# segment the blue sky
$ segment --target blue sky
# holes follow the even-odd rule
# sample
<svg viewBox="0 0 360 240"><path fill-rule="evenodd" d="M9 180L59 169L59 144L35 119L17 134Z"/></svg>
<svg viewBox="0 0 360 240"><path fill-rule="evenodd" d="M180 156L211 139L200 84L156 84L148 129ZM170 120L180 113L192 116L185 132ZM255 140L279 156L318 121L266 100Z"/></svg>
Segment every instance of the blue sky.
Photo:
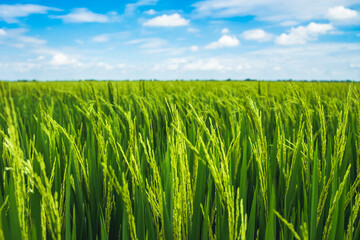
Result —
<svg viewBox="0 0 360 240"><path fill-rule="evenodd" d="M104 79L128 79L244 79L248 78L274 80L279 79L360 80L360 0L238 0L221 0L179 1L157 0L119 1L105 0L73 1L11 1L1 0L0 5L0 79L7 80L28 79L51 80Z"/></svg>

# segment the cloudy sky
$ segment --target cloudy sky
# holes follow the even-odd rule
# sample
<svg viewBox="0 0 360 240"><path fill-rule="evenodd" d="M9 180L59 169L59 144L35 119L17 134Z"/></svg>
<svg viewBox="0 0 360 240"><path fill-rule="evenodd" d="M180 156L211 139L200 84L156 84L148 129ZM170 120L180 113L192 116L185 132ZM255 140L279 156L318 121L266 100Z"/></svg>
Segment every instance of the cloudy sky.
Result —
<svg viewBox="0 0 360 240"><path fill-rule="evenodd" d="M230 79L295 79L360 80L360 0L203 0L197 1L145 0L123 1L107 0L19 1L1 0L0 5L0 79L7 80L27 79L50 80L94 79Z"/></svg>

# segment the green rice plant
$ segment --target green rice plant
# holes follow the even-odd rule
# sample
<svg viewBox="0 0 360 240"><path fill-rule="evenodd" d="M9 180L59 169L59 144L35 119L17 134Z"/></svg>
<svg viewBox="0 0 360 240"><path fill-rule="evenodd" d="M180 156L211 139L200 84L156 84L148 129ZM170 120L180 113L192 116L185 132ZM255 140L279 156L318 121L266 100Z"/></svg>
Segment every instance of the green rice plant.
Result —
<svg viewBox="0 0 360 240"><path fill-rule="evenodd" d="M358 83L312 82L218 82L214 81L172 82L142 81L100 82L81 81L77 82L0 82L0 239L243 239L360 239L360 104Z"/></svg>

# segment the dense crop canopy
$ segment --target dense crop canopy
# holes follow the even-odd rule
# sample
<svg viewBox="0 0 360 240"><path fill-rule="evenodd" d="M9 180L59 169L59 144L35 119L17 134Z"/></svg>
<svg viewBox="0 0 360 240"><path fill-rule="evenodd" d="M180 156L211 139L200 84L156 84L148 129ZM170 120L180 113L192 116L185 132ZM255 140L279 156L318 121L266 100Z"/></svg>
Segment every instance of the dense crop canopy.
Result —
<svg viewBox="0 0 360 240"><path fill-rule="evenodd" d="M360 239L359 209L360 205L360 86L353 83L224 82L63 82L35 83L0 83L0 239L225 239Z"/></svg>

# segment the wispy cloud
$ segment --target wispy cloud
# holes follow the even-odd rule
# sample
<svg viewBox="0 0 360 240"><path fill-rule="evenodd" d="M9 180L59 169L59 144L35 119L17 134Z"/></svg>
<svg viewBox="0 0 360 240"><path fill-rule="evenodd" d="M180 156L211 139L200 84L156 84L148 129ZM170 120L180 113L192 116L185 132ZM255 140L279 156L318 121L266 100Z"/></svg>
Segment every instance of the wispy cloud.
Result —
<svg viewBox="0 0 360 240"><path fill-rule="evenodd" d="M229 33L229 29L227 28L223 28L221 31L222 34L228 34Z"/></svg>
<svg viewBox="0 0 360 240"><path fill-rule="evenodd" d="M26 34L29 30L25 28L13 28L11 29L0 29L0 40L2 39L5 44L18 48L22 48L26 46L27 45L42 45L48 42L46 40L31 36L26 35Z"/></svg>
<svg viewBox="0 0 360 240"><path fill-rule="evenodd" d="M175 55L179 55L189 50L189 48L187 47L181 47L171 46L167 40L160 38L144 38L140 39L136 39L126 42L125 43L125 44L136 45L138 49L140 49L139 53L144 54L156 54Z"/></svg>
<svg viewBox="0 0 360 240"><path fill-rule="evenodd" d="M289 21L284 21L280 23L280 26L289 27L290 26L294 26L298 24L298 22L297 21L287 20Z"/></svg>
<svg viewBox="0 0 360 240"><path fill-rule="evenodd" d="M154 9L150 9L146 11L144 11L145 14L150 15L155 15L157 13Z"/></svg>
<svg viewBox="0 0 360 240"><path fill-rule="evenodd" d="M0 29L0 36L6 36L7 34L7 33L4 29Z"/></svg>
<svg viewBox="0 0 360 240"><path fill-rule="evenodd" d="M119 21L120 18L116 12L108 12L107 14L103 14L95 13L86 8L76 8L71 10L71 12L65 15L59 16L51 16L51 18L60 19L61 19L66 23L105 23L110 22Z"/></svg>
<svg viewBox="0 0 360 240"><path fill-rule="evenodd" d="M45 40L34 37L28 36L18 36L17 39L18 40L24 43L34 44L39 45L47 43L47 41Z"/></svg>
<svg viewBox="0 0 360 240"><path fill-rule="evenodd" d="M109 36L105 34L101 34L101 35L94 36L91 40L94 42L108 42L109 40Z"/></svg>
<svg viewBox="0 0 360 240"><path fill-rule="evenodd" d="M127 15L134 14L139 7L147 6L151 6L155 5L158 1L159 0L140 0L134 3L132 3L126 4L125 9L125 15ZM150 16L153 12L149 10Z"/></svg>
<svg viewBox="0 0 360 240"><path fill-rule="evenodd" d="M56 8L39 5L33 4L17 4L11 5L5 4L1 4L0 7L0 20L4 21L8 23L15 23L19 22L18 18L25 17L26 17L32 14L46 14L50 11L60 11L60 9Z"/></svg>
<svg viewBox="0 0 360 240"><path fill-rule="evenodd" d="M189 25L190 21L181 17L178 13L175 13L171 15L166 15L166 14L153 18L143 23L143 26L160 27L174 27L185 26Z"/></svg>
<svg viewBox="0 0 360 240"><path fill-rule="evenodd" d="M190 49L192 52L196 52L199 51L199 47L196 45L194 45L190 47Z"/></svg>
<svg viewBox="0 0 360 240"><path fill-rule="evenodd" d="M97 35L91 38L92 43L93 42L102 43L108 42L113 39L123 39L129 36L130 34L129 32L125 31L121 32L109 33L106 33Z"/></svg>
<svg viewBox="0 0 360 240"><path fill-rule="evenodd" d="M222 71L231 70L231 68L226 67L221 64L216 58L211 58L209 59L201 59L194 61L185 63L184 66L184 70L197 71L214 71L212 70L218 71Z"/></svg>
<svg viewBox="0 0 360 240"><path fill-rule="evenodd" d="M233 69L230 67L224 66L219 60L215 58L206 59L198 58L200 59L188 58L171 58L166 60L164 63L156 64L154 65L153 70L157 71L160 70L175 70L188 72L189 70L190 72L197 71L227 71Z"/></svg>
<svg viewBox="0 0 360 240"><path fill-rule="evenodd" d="M140 46L138 47L140 48L144 48L151 49L163 47L168 43L166 40L159 38L144 38L140 39L136 39L126 42L126 44L131 44Z"/></svg>
<svg viewBox="0 0 360 240"><path fill-rule="evenodd" d="M356 63L352 63L351 65L350 63L350 68L353 68L360 69L360 64Z"/></svg>
<svg viewBox="0 0 360 240"><path fill-rule="evenodd" d="M193 5L195 8L195 15L202 17L217 17L224 18L222 17L244 16L253 15L260 19L265 20L277 21L296 20L326 19L327 11L328 9L338 5L341 2L344 7L348 7L354 4L358 4L358 0L345 0L341 1L337 0L318 0L314 2L313 0L290 0L286 1L280 0L256 0L252 1L234 0L206 0L197 2Z"/></svg>
<svg viewBox="0 0 360 240"><path fill-rule="evenodd" d="M195 33L199 32L199 29L190 27L191 28L189 28L186 30L190 33Z"/></svg>

